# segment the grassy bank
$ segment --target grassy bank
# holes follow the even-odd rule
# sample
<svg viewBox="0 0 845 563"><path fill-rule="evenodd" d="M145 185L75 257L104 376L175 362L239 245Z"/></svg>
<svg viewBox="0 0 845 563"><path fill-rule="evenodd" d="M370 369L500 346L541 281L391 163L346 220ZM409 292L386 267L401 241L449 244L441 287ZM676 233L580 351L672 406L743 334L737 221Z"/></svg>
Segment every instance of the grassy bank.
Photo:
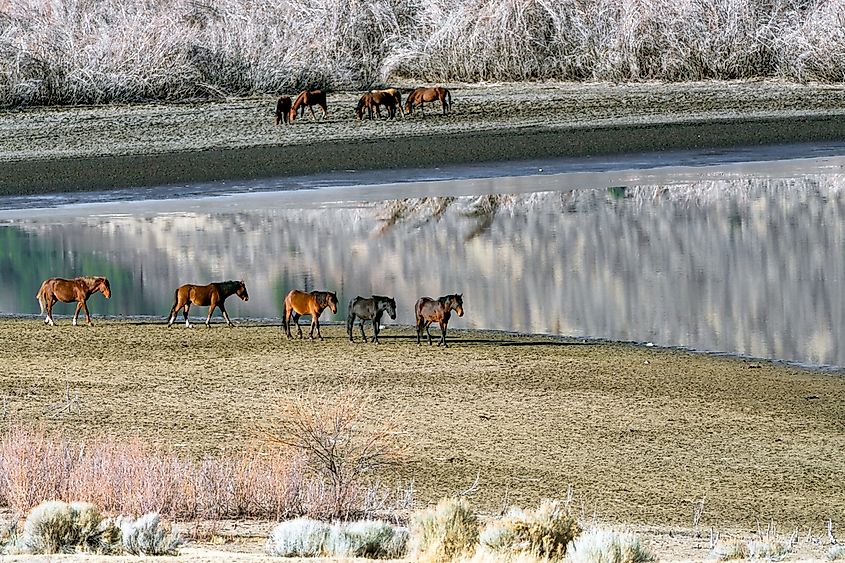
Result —
<svg viewBox="0 0 845 563"><path fill-rule="evenodd" d="M373 400L372 423L397 414L404 423L409 450L400 478L414 481L418 500L425 502L466 489L479 476L476 505L492 512L505 503L532 504L541 498L564 496L571 483L587 514L631 524L691 526L696 502L706 499L702 526L747 526L773 518L779 525L821 528L825 520L843 521L842 421L845 416L845 380L841 375L810 372L771 364L615 344L573 342L559 339L458 331L449 350L416 346L407 329L387 328L381 346L347 343L341 327L327 327L325 342L287 341L279 328L247 324L236 328L188 329L130 322L100 322L95 327L46 326L35 320L0 321L0 336L6 344L0 386L7 422L33 424L81 438L101 436L134 437L193 457L266 441L265 426L279 420L282 404L294 397L360 389ZM72 398L71 408L60 408Z"/></svg>
<svg viewBox="0 0 845 563"><path fill-rule="evenodd" d="M444 166L451 164L752 145L797 142L824 142L845 140L845 88L818 85L804 86L770 82L710 82L683 84L515 84L456 86L453 90L454 113L445 117L439 115L363 123L354 121L355 93L336 93L329 96L329 119L323 121L299 120L289 127L274 126L272 97L243 98L224 102L41 109L0 113L0 195L106 189L219 180L243 180L347 170Z"/></svg>

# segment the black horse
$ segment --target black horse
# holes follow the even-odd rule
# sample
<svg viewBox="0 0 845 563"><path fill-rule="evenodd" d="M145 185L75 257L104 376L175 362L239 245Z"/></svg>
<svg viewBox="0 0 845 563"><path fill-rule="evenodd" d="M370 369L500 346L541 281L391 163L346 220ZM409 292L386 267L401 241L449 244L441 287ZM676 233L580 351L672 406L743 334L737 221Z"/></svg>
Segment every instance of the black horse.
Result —
<svg viewBox="0 0 845 563"><path fill-rule="evenodd" d="M396 320L396 304L394 299L389 297L373 295L371 298L364 298L359 296L350 301L348 310L347 325L347 330L350 341L354 342L352 334L354 324L356 317L360 319L360 328L364 341L368 342L364 329L364 324L365 320L372 320L374 334L371 342L378 343L378 336L380 328L380 321L384 312L387 312L391 319Z"/></svg>

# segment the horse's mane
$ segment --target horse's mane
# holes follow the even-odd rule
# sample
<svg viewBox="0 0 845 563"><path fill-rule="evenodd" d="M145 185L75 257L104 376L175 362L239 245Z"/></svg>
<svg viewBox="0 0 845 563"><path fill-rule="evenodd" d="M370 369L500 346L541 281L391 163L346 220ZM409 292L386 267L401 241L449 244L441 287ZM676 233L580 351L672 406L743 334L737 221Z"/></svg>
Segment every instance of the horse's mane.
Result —
<svg viewBox="0 0 845 563"><path fill-rule="evenodd" d="M241 284L242 282L238 280L230 280L226 281L218 282L214 283L214 285L218 286L221 292L226 293L234 293Z"/></svg>
<svg viewBox="0 0 845 563"><path fill-rule="evenodd" d="M81 282L89 288L93 288L98 282L98 280L103 280L106 278L103 276L83 276L74 278L74 281Z"/></svg>

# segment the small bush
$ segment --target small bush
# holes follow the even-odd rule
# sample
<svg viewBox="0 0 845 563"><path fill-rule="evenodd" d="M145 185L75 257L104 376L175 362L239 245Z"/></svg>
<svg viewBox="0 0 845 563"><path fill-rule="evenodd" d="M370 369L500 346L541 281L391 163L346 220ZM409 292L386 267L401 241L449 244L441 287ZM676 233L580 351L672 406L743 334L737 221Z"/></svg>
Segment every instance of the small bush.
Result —
<svg viewBox="0 0 845 563"><path fill-rule="evenodd" d="M714 547L713 554L718 560L754 559L758 560L763 559L776 561L782 559L791 551L792 547L790 543L786 542L770 540L752 540L746 541L734 540L730 540L725 542L721 542Z"/></svg>
<svg viewBox="0 0 845 563"><path fill-rule="evenodd" d="M329 537L332 532L332 526L326 523L307 518L298 518L293 520L282 522L275 527L271 533L268 542L267 550L269 554L284 557L314 557L327 555L326 548Z"/></svg>
<svg viewBox="0 0 845 563"><path fill-rule="evenodd" d="M413 515L410 528L412 551L417 560L426 561L449 561L458 557L470 555L475 549L478 542L478 521L476 516L470 509L466 499L442 499L435 508L422 511Z"/></svg>
<svg viewBox="0 0 845 563"><path fill-rule="evenodd" d="M832 547L827 551L826 556L826 560L832 561L845 560L845 546L838 545Z"/></svg>
<svg viewBox="0 0 845 563"><path fill-rule="evenodd" d="M151 512L135 520L128 518L123 518L119 520L120 529L122 533L123 547L126 553L143 556L176 555L183 542L178 533L161 525L159 514Z"/></svg>
<svg viewBox="0 0 845 563"><path fill-rule="evenodd" d="M486 549L498 553L527 553L552 559L560 559L565 555L568 544L580 534L581 530L576 520L569 512L568 504L558 501L543 501L535 511L526 511L514 508L502 519L488 525L480 536L480 542Z"/></svg>
<svg viewBox="0 0 845 563"><path fill-rule="evenodd" d="M642 543L639 537L634 534L617 532L609 530L591 529L574 541L566 560L572 563L642 563L656 560L654 554L646 547Z"/></svg>
<svg viewBox="0 0 845 563"><path fill-rule="evenodd" d="M407 528L393 526L383 521L371 520L360 521L347 523L339 529L339 533L332 535L330 553L335 556L365 557L374 559L387 558L400 558L406 553L409 533Z"/></svg>
<svg viewBox="0 0 845 563"><path fill-rule="evenodd" d="M101 554L112 554L120 551L120 532L110 520L104 520L98 510L90 503L74 503L70 504L60 501L45 501L36 507L26 519L19 547L23 551L36 554L71 553L83 551Z"/></svg>

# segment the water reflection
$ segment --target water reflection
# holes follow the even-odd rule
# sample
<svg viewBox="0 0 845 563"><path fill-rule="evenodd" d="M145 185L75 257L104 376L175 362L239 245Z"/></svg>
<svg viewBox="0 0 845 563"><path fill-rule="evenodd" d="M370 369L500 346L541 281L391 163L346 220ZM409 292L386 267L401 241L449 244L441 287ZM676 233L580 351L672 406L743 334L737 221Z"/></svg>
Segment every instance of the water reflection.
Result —
<svg viewBox="0 0 845 563"><path fill-rule="evenodd" d="M0 275L11 292L0 295L0 309L6 313L37 313L34 295L42 279L56 274L103 273L111 278L113 296L110 302L94 296L92 313L166 316L179 283L245 278L251 297L248 303L231 300L231 317L280 317L282 296L290 287L336 290L343 305L334 320L344 319L345 303L355 295L384 294L397 296L399 324L413 324L413 303L418 296L463 292L467 314L453 326L592 336L725 351L818 364L845 365L842 330L845 325L845 203L843 175L827 174L784 179L711 180L665 186L647 185L517 194L409 199L291 209L279 207L247 211L17 220L0 228Z"/></svg>

